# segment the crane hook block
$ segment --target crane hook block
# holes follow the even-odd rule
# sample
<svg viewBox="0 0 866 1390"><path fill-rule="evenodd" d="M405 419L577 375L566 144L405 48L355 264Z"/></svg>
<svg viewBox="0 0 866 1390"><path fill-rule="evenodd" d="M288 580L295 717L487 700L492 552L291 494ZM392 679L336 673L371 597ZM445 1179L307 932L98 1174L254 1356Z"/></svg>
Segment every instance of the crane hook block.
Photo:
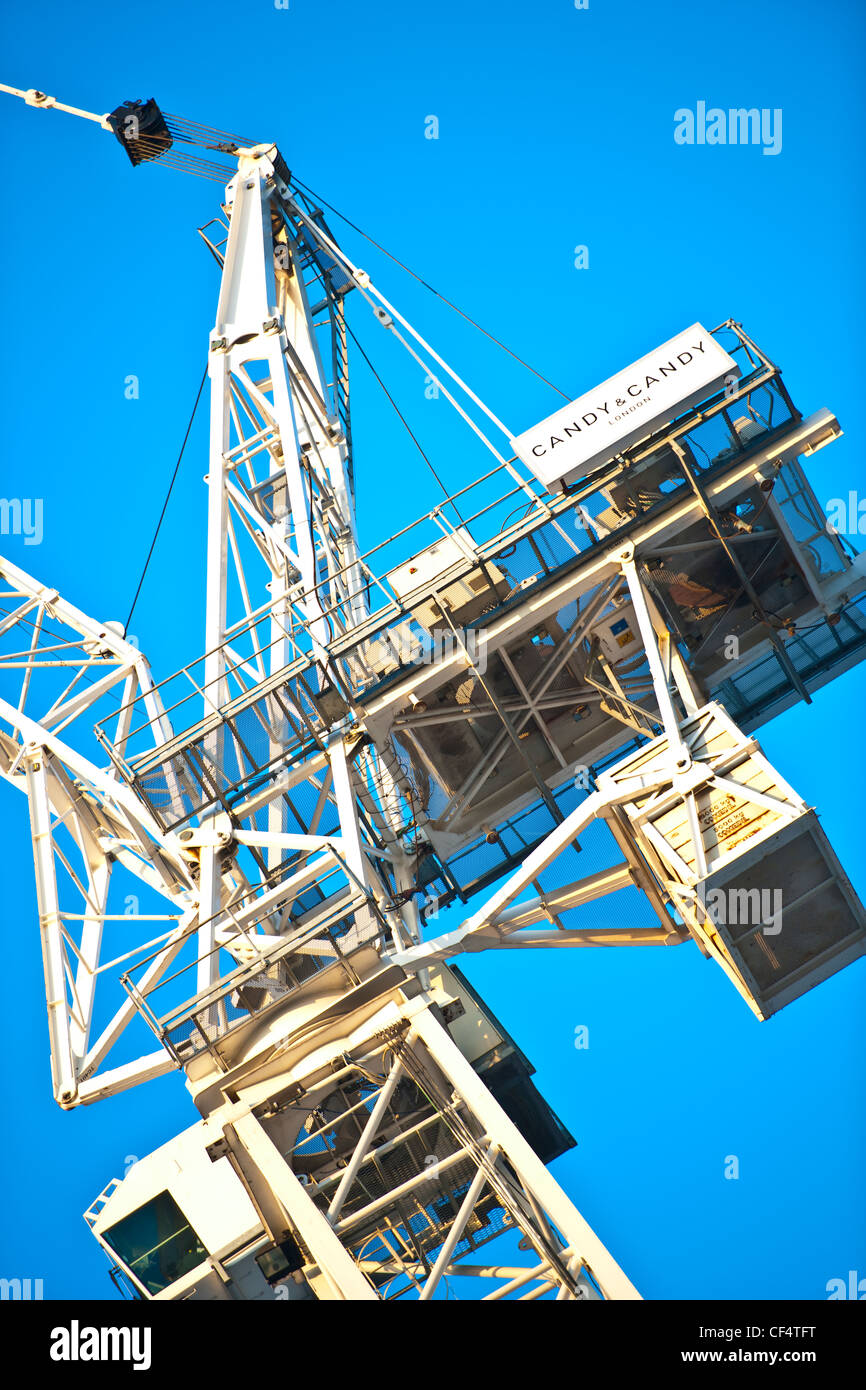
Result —
<svg viewBox="0 0 866 1390"><path fill-rule="evenodd" d="M107 116L107 120L116 137L125 150L133 166L157 159L173 145L172 137L163 114L154 99L134 100L124 102Z"/></svg>

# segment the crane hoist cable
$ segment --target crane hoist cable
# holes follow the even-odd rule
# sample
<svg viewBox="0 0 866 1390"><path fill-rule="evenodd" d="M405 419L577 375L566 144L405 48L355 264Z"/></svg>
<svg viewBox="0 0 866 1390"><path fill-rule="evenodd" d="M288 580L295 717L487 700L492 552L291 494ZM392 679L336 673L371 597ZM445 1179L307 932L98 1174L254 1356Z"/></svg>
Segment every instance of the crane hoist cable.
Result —
<svg viewBox="0 0 866 1390"><path fill-rule="evenodd" d="M187 443L191 432L197 410L207 376L207 363L202 376L184 437L147 556L123 630L125 637L137 603L167 509Z"/></svg>
<svg viewBox="0 0 866 1390"><path fill-rule="evenodd" d="M385 384L351 327L346 320L345 326L349 334L413 442L447 500L457 515L461 525L465 524L456 503L451 498L447 488L421 445Z"/></svg>
<svg viewBox="0 0 866 1390"><path fill-rule="evenodd" d="M486 329L438 291L418 274L400 260L350 219L293 174L291 179L292 184L302 189L319 203L321 203L390 259L436 297L458 314L526 369L566 400L570 400L571 396L549 380Z"/></svg>

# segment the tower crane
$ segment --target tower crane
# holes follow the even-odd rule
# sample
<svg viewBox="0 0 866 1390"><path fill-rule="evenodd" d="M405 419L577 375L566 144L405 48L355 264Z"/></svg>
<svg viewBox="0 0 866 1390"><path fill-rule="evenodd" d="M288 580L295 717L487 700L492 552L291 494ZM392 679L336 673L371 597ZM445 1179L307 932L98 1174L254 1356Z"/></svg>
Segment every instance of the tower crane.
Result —
<svg viewBox="0 0 866 1390"><path fill-rule="evenodd" d="M203 654L160 681L122 624L91 619L49 585L0 558L0 773L29 805L55 1100L65 1110L103 1100L172 1071L182 1071L199 1119L105 1188L84 1215L125 1293L140 1299L432 1300L457 1276L470 1297L596 1301L641 1296L547 1166L574 1141L537 1089L520 1048L453 961L465 952L697 944L763 1021L863 954L866 915L814 812L765 757L754 730L859 661L866 652L866 571L824 518L802 463L842 432L829 409L802 416L772 362L734 319L709 332L698 322L544 421L517 432L506 426L341 246L316 195L292 174L276 145L231 135L131 100L100 117L37 91L0 87L32 107L84 117L115 137L134 167L156 163L224 186L218 214L199 231L221 274L207 357L210 401ZM485 472L399 533L365 550L355 519L347 300L400 343L491 457Z"/></svg>

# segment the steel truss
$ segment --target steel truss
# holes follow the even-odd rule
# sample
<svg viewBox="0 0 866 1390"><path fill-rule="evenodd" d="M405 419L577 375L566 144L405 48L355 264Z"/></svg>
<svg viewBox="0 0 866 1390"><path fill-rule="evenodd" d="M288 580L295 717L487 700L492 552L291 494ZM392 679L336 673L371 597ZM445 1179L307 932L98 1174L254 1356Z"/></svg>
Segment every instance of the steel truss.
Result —
<svg viewBox="0 0 866 1390"><path fill-rule="evenodd" d="M863 952L864 914L811 812L725 711L733 705L748 730L865 654L864 575L825 527L798 460L841 432L828 410L802 420L774 368L736 323L723 324L747 368L735 387L619 457L568 495L549 497L488 436L513 434L340 248L316 207L298 191L275 145L241 146L220 218L200 229L222 272L216 321L209 340L210 420L205 656L182 671L183 693L152 681L145 657L112 624L100 625L4 561L0 659L0 772L29 797L56 1100L65 1107L100 1099L173 1068L184 1068L213 1171L229 1172L256 1224L203 1246L201 1263L161 1282L120 1261L144 1297L227 1297L257 1278L249 1259L288 1250L303 1289L325 1299L434 1298L453 1275L493 1282L484 1297L637 1298L637 1293L489 1088L487 1062L454 1041L463 997L442 966L459 951L698 943L763 1018ZM434 508L423 548L384 572L359 546L355 523L344 298L352 289L440 389L495 460L459 527ZM773 923L718 920L706 890L737 885L760 862L809 866L789 913L826 906L827 934L801 948L767 934ZM610 829L616 861L550 889L541 876L599 819ZM567 925L564 915L635 886L654 908L657 926ZM87 1218L113 1258L112 1232L134 1212L142 1176L107 1189ZM456 929L425 940L420 910L462 900L500 884ZM463 1260L510 1228L528 1260L466 1265ZM100 769L69 740L86 715L111 763ZM130 1059L127 1030L144 1022L161 1044ZM149 1157L153 1196L171 1189L159 1154ZM748 682L767 660L776 676L760 699ZM633 644L623 664L607 629L615 620ZM732 675L722 645L733 634L744 652ZM193 130L173 116L169 135ZM120 966L119 999L107 996Z"/></svg>
<svg viewBox="0 0 866 1390"><path fill-rule="evenodd" d="M397 1008L398 1022L370 1030L395 1014L394 1006L358 1032L341 1071L304 1091L302 1106L288 1104L280 1116L257 1117L238 1102L239 1118L218 1119L238 1173L246 1171L237 1159L249 1155L255 1172L244 1175L254 1197L260 1173L305 1245L309 1271L319 1270L336 1297L431 1299L443 1278L468 1273L460 1260L511 1228L531 1255L525 1265L477 1267L486 1300L496 1300L520 1288L523 1300L554 1292L560 1299L638 1298L634 1288L493 1097L428 1006L402 1005ZM297 1130L298 1137L285 1160L274 1137ZM333 1145L313 1163L303 1155L324 1137ZM282 1232L277 1218L269 1233L276 1239ZM290 1180L292 1171L302 1174L303 1186ZM311 1207L326 1220L315 1220Z"/></svg>

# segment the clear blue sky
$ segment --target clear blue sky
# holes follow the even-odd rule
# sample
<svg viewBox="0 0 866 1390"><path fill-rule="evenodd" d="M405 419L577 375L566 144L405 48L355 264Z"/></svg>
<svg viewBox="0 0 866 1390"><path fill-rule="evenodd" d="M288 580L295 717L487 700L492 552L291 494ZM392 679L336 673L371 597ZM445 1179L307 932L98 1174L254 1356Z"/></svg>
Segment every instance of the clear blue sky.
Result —
<svg viewBox="0 0 866 1390"><path fill-rule="evenodd" d="M581 12L569 0L400 3L293 0L285 11L269 1L76 5L6 6L1 79L98 112L150 94L172 113L278 142L293 171L574 396L693 322L737 317L783 368L787 385L804 414L825 405L837 412L846 434L809 466L821 502L863 486L863 8L852 0L732 0L721 9L671 0L594 0ZM865 968L862 962L761 1026L721 975L691 948L474 957L466 971L537 1066L539 1085L580 1142L553 1170L646 1297L824 1297L827 1280L866 1268L862 1016ZM215 266L194 231L218 210L219 187L158 169L131 169L118 145L95 127L0 97L0 131L6 176L2 226L4 441L2 495L45 498L42 546L3 536L4 552L98 618L126 617L201 372L218 289ZM51 1100L42 976L24 797L2 786L5 971L2 1056L6 1137L0 1158L5 1210L0 1275L44 1278L46 1296L110 1297L105 1261L79 1215L110 1178L197 1117L177 1075L86 1110L63 1115ZM818 811L856 887L866 894L862 846L862 717L866 672L857 670L760 733L771 760ZM205 413L201 413L132 629L162 675L202 652ZM509 423L525 429L559 400L345 230L343 243ZM439 500L359 360L354 363L356 460L361 534L370 544ZM449 483L481 474L486 463L356 303L351 321ZM702 100L710 106L782 109L783 150L675 145L674 112ZM589 247L589 270L574 269L574 246ZM572 1046L578 1024L590 1026L589 1050ZM740 1157L740 1180L723 1178L729 1154ZM140 378L139 400L123 398L128 374ZM439 117L439 140L423 138L428 115Z"/></svg>

